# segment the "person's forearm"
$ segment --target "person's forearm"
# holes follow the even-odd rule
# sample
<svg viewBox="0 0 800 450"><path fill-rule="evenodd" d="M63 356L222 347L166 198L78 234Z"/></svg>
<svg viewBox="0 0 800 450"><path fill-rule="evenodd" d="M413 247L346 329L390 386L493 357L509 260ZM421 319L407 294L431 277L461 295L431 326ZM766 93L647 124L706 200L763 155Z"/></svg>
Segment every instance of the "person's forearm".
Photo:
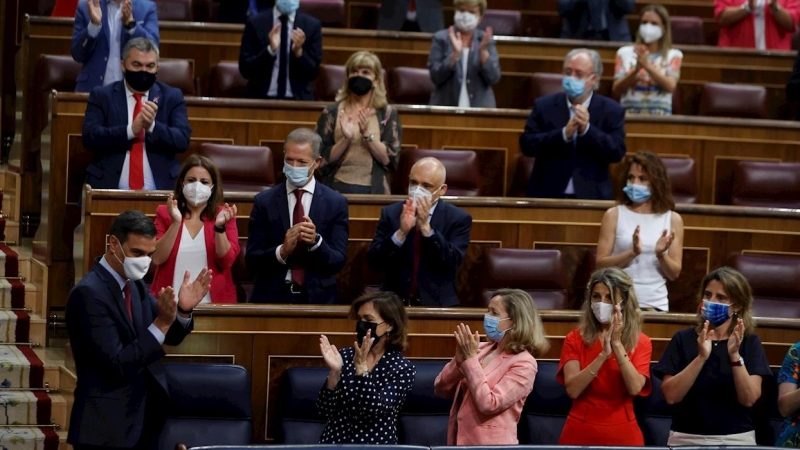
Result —
<svg viewBox="0 0 800 450"><path fill-rule="evenodd" d="M723 11L718 18L718 24L721 26L729 26L734 24L750 16L751 12L743 9L739 6L732 6L734 7L729 7L724 10Z"/></svg>
<svg viewBox="0 0 800 450"><path fill-rule="evenodd" d="M570 398L575 399L579 397L582 393L591 383L597 375L602 366L608 358L601 353L588 365L582 370L565 381L565 388Z"/></svg>
<svg viewBox="0 0 800 450"><path fill-rule="evenodd" d="M748 372L746 365L740 366L733 366L732 369L737 398L738 402L745 407L752 407L761 395L761 389L760 385Z"/></svg>
<svg viewBox="0 0 800 450"><path fill-rule="evenodd" d="M646 382L644 376L637 371L629 357L624 347L620 342L615 344L612 344L613 350L617 360L623 380L623 381L630 396L638 396Z"/></svg>
<svg viewBox="0 0 800 450"><path fill-rule="evenodd" d="M342 139L335 143L330 152L328 159L328 163L332 163L338 161L342 155L349 146L352 141L352 138L343 137Z"/></svg>
<svg viewBox="0 0 800 450"><path fill-rule="evenodd" d="M174 246L177 236L178 231L180 227L180 223L175 223L173 222L162 237L156 241L156 249L152 256L152 262L156 265L160 265L166 262Z"/></svg>
<svg viewBox="0 0 800 450"><path fill-rule="evenodd" d="M668 76L664 73L657 67L650 63L646 68L652 80L664 91L673 93L677 84L677 79L674 77Z"/></svg>
<svg viewBox="0 0 800 450"><path fill-rule="evenodd" d="M776 3L776 7L771 10L773 16L777 24L786 31L794 31L795 27L791 14L785 9Z"/></svg>
<svg viewBox="0 0 800 450"><path fill-rule="evenodd" d="M662 383L662 392L667 403L671 405L681 402L691 388L696 380L706 360L698 355L690 364L679 373Z"/></svg>
<svg viewBox="0 0 800 450"><path fill-rule="evenodd" d="M217 257L221 259L227 254L231 247L231 243L228 239L227 234L218 232L215 231L215 250Z"/></svg>
<svg viewBox="0 0 800 450"><path fill-rule="evenodd" d="M612 91L613 95L617 97L621 97L624 93L635 85L637 79L637 75L638 71L636 67L629 71L624 78L621 78L614 81L612 87Z"/></svg>
<svg viewBox="0 0 800 450"><path fill-rule="evenodd" d="M778 407L780 414L784 417L788 417L797 411L800 407L800 389L797 389L795 385L795 390L791 392L783 394L779 394L778 401Z"/></svg>
<svg viewBox="0 0 800 450"><path fill-rule="evenodd" d="M682 267L682 262L678 260L673 259L668 253L661 253L657 258L661 269L667 279L672 280L677 279L680 274Z"/></svg>
<svg viewBox="0 0 800 450"><path fill-rule="evenodd" d="M637 255L635 253L632 248L621 253L609 255L604 257L598 257L596 261L596 265L598 269L608 267L619 267L621 268L626 266L635 259Z"/></svg>
<svg viewBox="0 0 800 450"><path fill-rule="evenodd" d="M371 142L366 142L365 144L375 160L381 165L384 166L388 165L390 161L389 158L386 145L378 140L374 140Z"/></svg>

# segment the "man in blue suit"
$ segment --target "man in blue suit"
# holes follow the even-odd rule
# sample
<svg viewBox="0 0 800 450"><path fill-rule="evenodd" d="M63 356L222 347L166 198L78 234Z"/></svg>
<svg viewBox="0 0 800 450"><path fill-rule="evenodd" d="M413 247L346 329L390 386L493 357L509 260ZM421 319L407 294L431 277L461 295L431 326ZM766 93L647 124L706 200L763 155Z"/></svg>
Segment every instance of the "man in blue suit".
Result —
<svg viewBox="0 0 800 450"><path fill-rule="evenodd" d="M441 198L447 191L445 167L436 158L423 158L414 164L409 175L409 199L383 207L374 238L368 250L367 257L370 267L383 272L385 277L383 289L394 292L406 300L407 305L440 306L459 306L459 300L456 290L456 274L465 257L469 242L472 219L470 215L457 207L447 203Z"/></svg>
<svg viewBox="0 0 800 450"><path fill-rule="evenodd" d="M156 299L142 280L150 265L150 256L156 248L156 230L152 220L139 211L125 211L115 219L109 232L109 244L105 255L96 259L94 268L71 290L66 308L66 323L76 368L77 380L67 442L76 450L130 448L153 449L165 420L169 394L165 374L160 359L165 353L163 345L178 345L193 328L192 311L207 293L211 280L211 273L206 268L190 283L188 270L181 286L163 288Z"/></svg>
<svg viewBox="0 0 800 450"><path fill-rule="evenodd" d="M611 41L627 42L631 41L631 35L626 17L626 15L634 13L634 0L558 0L558 10L562 20L561 38L568 39Z"/></svg>
<svg viewBox="0 0 800 450"><path fill-rule="evenodd" d="M613 195L608 168L609 164L619 162L626 154L624 123L625 111L617 102L593 92L602 76L602 63L597 52L587 49L576 49L569 52L565 60L563 85L566 92L537 98L520 140L520 148L525 155L535 157L535 162L527 190L528 197L595 199L612 199Z"/></svg>
<svg viewBox="0 0 800 450"><path fill-rule="evenodd" d="M85 147L93 153L92 163L87 167L86 182L96 189L172 190L181 167L175 155L188 149L191 132L182 91L156 81L159 53L156 44L146 38L136 38L129 41L124 50L122 66L125 80L93 89L89 97L83 125L83 142Z"/></svg>
<svg viewBox="0 0 800 450"><path fill-rule="evenodd" d="M290 133L285 140L284 172L286 181L256 195L249 223L249 234L246 252L246 266L255 277L254 288L248 303L310 303L319 304L334 303L337 298L336 274L343 268L346 259L349 229L347 200L340 194L315 180L314 173L322 161L320 154L321 139L312 129L300 128Z"/></svg>
<svg viewBox="0 0 800 450"><path fill-rule="evenodd" d="M138 37L148 38L159 45L159 34L157 14L155 4L149 0L81 0L77 7L71 45L71 53L74 60L84 65L77 79L76 92L90 92L93 87L111 84L123 79L123 75L119 63L123 49L130 39Z"/></svg>
<svg viewBox="0 0 800 450"><path fill-rule="evenodd" d="M248 80L246 95L250 98L263 99L314 100L314 91L312 82L317 78L322 57L322 40L321 23L315 18L297 11L299 0L277 0L275 7L257 15L250 16L246 23L240 48L239 69L243 77Z"/></svg>

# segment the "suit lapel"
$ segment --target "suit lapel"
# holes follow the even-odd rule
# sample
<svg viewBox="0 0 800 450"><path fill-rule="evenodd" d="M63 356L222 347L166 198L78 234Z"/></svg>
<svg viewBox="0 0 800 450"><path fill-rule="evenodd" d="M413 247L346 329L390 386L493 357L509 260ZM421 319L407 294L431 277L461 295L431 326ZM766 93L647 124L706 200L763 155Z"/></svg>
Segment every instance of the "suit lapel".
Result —
<svg viewBox="0 0 800 450"><path fill-rule="evenodd" d="M554 97L555 104L553 110L558 112L558 122L556 125L559 127L564 127L569 122L570 116L569 108L567 104L568 101L565 94L562 93Z"/></svg>
<svg viewBox="0 0 800 450"><path fill-rule="evenodd" d="M99 264L99 258L97 258L95 262L94 270L98 273L99 277L104 281L111 295L113 306L133 337L136 335L133 324L129 318L125 304L125 299L117 281L103 266ZM135 285L131 287L135 290Z"/></svg>
<svg viewBox="0 0 800 450"><path fill-rule="evenodd" d="M290 227L290 223L288 209L288 200L287 195L288 195L285 181L272 189L276 189L275 195L273 199L274 204L279 213L284 230L288 230Z"/></svg>
<svg viewBox="0 0 800 450"><path fill-rule="evenodd" d="M140 294L144 292L144 289L140 290L137 282L131 282L131 299L132 297L131 311L134 328L136 335L142 329L143 319L143 308L145 299L142 298Z"/></svg>
<svg viewBox="0 0 800 450"><path fill-rule="evenodd" d="M148 100L153 102L157 104L160 102L162 94L161 89L158 83L155 83L151 88L148 93Z"/></svg>
<svg viewBox="0 0 800 450"><path fill-rule="evenodd" d="M592 99L590 105L589 103L588 111L590 115L590 124L594 126L599 123L603 116L602 109L602 100L600 100L599 96L596 92L592 94Z"/></svg>
<svg viewBox="0 0 800 450"><path fill-rule="evenodd" d="M121 81L114 84L114 99L112 102L112 108L114 108L114 115L117 117L116 124L129 124L127 100L127 92L125 88L124 81Z"/></svg>
<svg viewBox="0 0 800 450"><path fill-rule="evenodd" d="M108 1L112 1L110 0L100 1L100 5L102 13L102 19L103 25L100 32L105 38L109 49L111 45L111 38L108 34L107 30L109 30L109 20L108 5ZM87 13L88 11L88 4L87 6Z"/></svg>
<svg viewBox="0 0 800 450"><path fill-rule="evenodd" d="M325 216L319 211L323 211L325 206L322 190L322 185L317 181L314 193L312 197L312 203L309 211L307 211L307 215L318 228L320 223L317 218ZM319 233L319 227L318 230Z"/></svg>
<svg viewBox="0 0 800 450"><path fill-rule="evenodd" d="M430 224L432 229L440 230L444 232L445 225L447 222L447 216L448 214L447 209L448 205L445 204L444 200L440 198L430 220Z"/></svg>

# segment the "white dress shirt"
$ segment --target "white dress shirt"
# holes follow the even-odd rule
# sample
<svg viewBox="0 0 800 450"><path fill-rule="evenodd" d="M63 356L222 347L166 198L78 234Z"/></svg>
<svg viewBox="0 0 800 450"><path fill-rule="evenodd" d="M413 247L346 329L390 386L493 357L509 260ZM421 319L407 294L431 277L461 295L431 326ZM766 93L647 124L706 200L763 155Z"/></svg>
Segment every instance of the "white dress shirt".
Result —
<svg viewBox="0 0 800 450"><path fill-rule="evenodd" d="M574 178L570 177L568 184L564 192L565 195L574 195L575 193L573 179ZM571 120L575 114L574 110L574 106L570 102L568 97L567 99L567 103L569 114L569 119ZM566 125L562 130L562 135L564 142L573 142L575 139L575 135L571 138L566 137ZM593 95L593 91L589 96L581 105L588 109ZM584 136L588 131L590 127L590 124L588 124L583 132L577 132L578 136Z"/></svg>
<svg viewBox="0 0 800 450"><path fill-rule="evenodd" d="M155 190L156 188L152 171L147 155L146 143L143 143L143 154L144 190ZM128 117L127 136L130 141L136 137L132 130L133 114L136 104L136 100L133 93L125 83L127 104L128 108ZM130 163L130 149L126 154L123 166L121 171L118 189L130 189L129 181ZM142 102L146 101L149 97L149 91L142 94ZM147 132L152 132L155 126L155 120L147 130Z"/></svg>
<svg viewBox="0 0 800 450"><path fill-rule="evenodd" d="M304 215L308 216L311 207L316 185L316 181L313 175L311 179L303 188L298 188L292 184L287 179L286 183L288 206L288 212L290 223L290 227L294 225L293 215L295 206L297 201L294 191L297 189L303 189L303 194L301 200L304 212ZM323 239L321 235L317 232L318 240L314 245L308 248L309 253L317 250L321 244ZM286 265L286 260L282 259L280 255L283 243L276 248L276 259L282 264ZM291 282L291 269L289 269L285 278L287 282ZM298 245L302 245L298 238Z"/></svg>
<svg viewBox="0 0 800 450"><path fill-rule="evenodd" d="M765 9L768 7L767 0L756 0L754 9L752 12L754 23L755 47L760 50L766 50L765 26Z"/></svg>
<svg viewBox="0 0 800 450"><path fill-rule="evenodd" d="M287 62L290 57L292 44L291 37L295 22L296 12L288 15L287 28L287 51L286 55L281 55L277 58L273 67L270 85L267 96L274 97L278 96L278 84L279 68L283 58L287 58ZM287 65L287 76L286 97L289 98L293 97L290 80L290 65ZM273 9L273 27L280 22L280 16L283 15L276 6ZM280 45L274 53L268 44L268 51L270 55L275 56L280 49Z"/></svg>
<svg viewBox="0 0 800 450"><path fill-rule="evenodd" d="M107 3L107 11L108 17L104 18L108 24L109 54L106 60L107 64L106 70L103 79L103 84L107 85L123 79L123 75L120 62L121 60L121 32L133 33L135 27L130 30L126 30L122 27L121 18L122 9L119 1L113 0L105 0ZM103 22L99 25L95 25L90 21L87 27L87 31L92 38L96 38L101 31Z"/></svg>

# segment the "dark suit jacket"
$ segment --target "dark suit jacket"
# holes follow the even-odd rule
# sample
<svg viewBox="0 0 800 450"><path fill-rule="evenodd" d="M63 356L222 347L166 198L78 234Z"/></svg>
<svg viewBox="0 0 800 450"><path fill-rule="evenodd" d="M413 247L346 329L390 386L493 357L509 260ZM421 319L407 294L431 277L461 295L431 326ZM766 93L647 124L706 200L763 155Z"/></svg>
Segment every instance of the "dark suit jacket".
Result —
<svg viewBox="0 0 800 450"><path fill-rule="evenodd" d="M596 33L590 29L591 21L589 9L587 1L599 1L597 0L558 0L558 7L559 13L563 20L562 28L560 37L567 39L598 39ZM634 13L634 0L606 0L608 4L606 8L606 22L609 41L616 41L627 42L631 41L631 35L625 15Z"/></svg>
<svg viewBox="0 0 800 450"><path fill-rule="evenodd" d="M71 55L76 62L83 64L77 80L76 92L89 92L92 88L103 85L103 78L107 69L110 46L107 3L111 0L101 0L100 4L102 12L102 27L98 35L94 39L89 35L88 30L90 19L86 0L81 0L76 9L71 47ZM137 25L132 32L128 32L120 24L118 28L121 34L120 41L120 57L122 50L130 39L137 37L147 37L159 45L159 32L156 6L151 0L134 0L132 4L132 13ZM113 64L119 64L119 61L112 61Z"/></svg>
<svg viewBox="0 0 800 450"><path fill-rule="evenodd" d="M273 8L249 18L245 26L240 49L239 69L243 77L248 79L247 90L247 98L267 98L272 77L273 68L277 59L277 53L274 57L268 52L269 40L268 35L273 26ZM306 39L303 45L303 54L298 59L290 50L289 64L289 82L295 100L314 100L314 91L312 83L317 77L322 57L322 40L321 23L316 19L308 15L297 12L295 17L294 28L302 29L306 35Z"/></svg>
<svg viewBox="0 0 800 450"><path fill-rule="evenodd" d="M218 3L217 18L217 22L226 23L244 24L248 18L249 8L249 0L214 0ZM273 7L274 2L270 0L257 0L256 4L259 12L262 12Z"/></svg>
<svg viewBox="0 0 800 450"><path fill-rule="evenodd" d="M618 103L594 92L589 106L590 126L585 135L576 137L578 143L564 142L562 132L569 119L569 112L565 93L559 93L536 99L533 110L527 121L524 132L520 138L520 148L524 154L536 158L527 190L528 197L562 198L565 189L572 176L576 195L580 199L613 199L612 188L609 178L608 165L620 161L626 153L624 124L625 111Z"/></svg>
<svg viewBox="0 0 800 450"><path fill-rule="evenodd" d="M100 263L97 258L93 269L82 278L70 293L66 309L66 323L77 372L77 377L68 440L69 444L81 444L102 447L131 447L136 444L149 417L145 417L145 396L149 402L168 396L167 382L160 359L166 352L151 333L147 330L157 315L156 299L150 294L143 281L135 282L132 287L132 322L128 316L123 294L117 281ZM176 320L166 335L165 345L178 345L191 330L193 324L186 328Z"/></svg>
<svg viewBox="0 0 800 450"><path fill-rule="evenodd" d="M796 56L790 76L785 89L787 100L791 103L795 103L795 116L794 120L800 121L800 108L797 107L797 102L800 101L800 52Z"/></svg>
<svg viewBox="0 0 800 450"><path fill-rule="evenodd" d="M317 233L322 236L322 243L316 250L299 255L291 254L285 266L276 259L276 248L283 243L285 234L290 227L290 219L286 183L281 183L256 195L249 222L249 233L245 259L247 268L255 277L254 288L248 303L288 303L289 299L284 297L286 273L294 258L301 258L305 268L305 283L310 303L334 303L338 297L335 276L343 267L346 259L349 230L347 199L343 196L317 181L310 210L307 214L315 225Z"/></svg>
<svg viewBox="0 0 800 450"><path fill-rule="evenodd" d="M470 215L456 206L450 205L440 198L429 223L435 234L429 237L421 237L421 252L418 275L419 298L423 306L458 306L459 302L456 290L456 274L465 256L470 239L472 220ZM383 208L374 238L368 250L367 256L370 267L385 273L383 289L397 293L402 298L408 298L413 273L414 251L414 233L409 233L402 247L398 247L391 238L400 226L400 216L404 202L398 202Z"/></svg>
<svg viewBox="0 0 800 450"><path fill-rule="evenodd" d="M126 153L132 146L133 140L128 140L127 132L128 120L128 108L124 81L93 89L89 97L83 125L83 145L94 154L92 162L88 167L86 182L96 189L117 189ZM153 132L145 132L145 148L157 190L173 190L180 170L180 165L175 155L188 149L191 132L184 97L180 90L168 86L157 81L149 92L148 99L159 104Z"/></svg>
<svg viewBox="0 0 800 450"><path fill-rule="evenodd" d="M409 7L410 0L382 0L379 11L378 30L400 31L406 19L406 14ZM443 15L442 0L418 0L416 4L417 16L416 20L422 32L430 33L434 33L444 28L444 20Z"/></svg>

